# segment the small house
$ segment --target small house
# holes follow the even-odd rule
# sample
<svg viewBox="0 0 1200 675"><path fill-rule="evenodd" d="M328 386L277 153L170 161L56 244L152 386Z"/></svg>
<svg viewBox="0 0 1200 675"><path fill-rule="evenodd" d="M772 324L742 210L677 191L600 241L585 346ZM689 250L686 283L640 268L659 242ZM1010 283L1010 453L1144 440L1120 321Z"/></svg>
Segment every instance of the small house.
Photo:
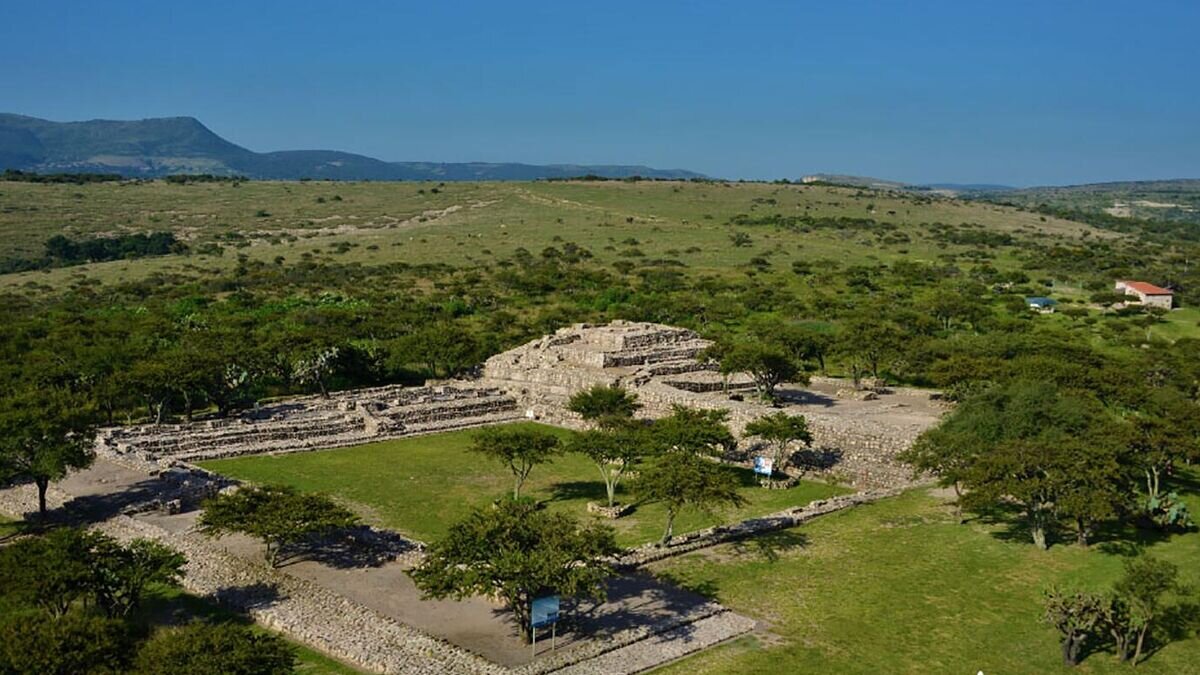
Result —
<svg viewBox="0 0 1200 675"><path fill-rule="evenodd" d="M1164 309L1171 309L1173 305L1173 292L1143 281L1119 280L1115 282L1115 290L1128 296L1137 298L1136 304L1152 307L1160 307Z"/></svg>
<svg viewBox="0 0 1200 675"><path fill-rule="evenodd" d="M1028 309L1044 314L1054 313L1057 302L1051 298L1045 297L1029 297L1025 298Z"/></svg>

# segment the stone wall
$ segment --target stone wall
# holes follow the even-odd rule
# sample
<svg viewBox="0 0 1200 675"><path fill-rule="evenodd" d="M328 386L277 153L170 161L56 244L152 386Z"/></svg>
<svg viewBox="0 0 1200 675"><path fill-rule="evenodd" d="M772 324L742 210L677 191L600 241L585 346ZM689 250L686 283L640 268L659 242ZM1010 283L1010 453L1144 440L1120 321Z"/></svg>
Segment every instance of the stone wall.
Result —
<svg viewBox="0 0 1200 675"><path fill-rule="evenodd" d="M153 461L185 460L192 461L250 454L279 453L333 448L426 433L512 421L523 417L514 397L499 389L464 384L459 386L405 387L397 386L339 392L327 398L305 397L290 399L262 406L234 418L205 420L182 424L148 425L103 429L96 440L100 447L119 455L126 454Z"/></svg>

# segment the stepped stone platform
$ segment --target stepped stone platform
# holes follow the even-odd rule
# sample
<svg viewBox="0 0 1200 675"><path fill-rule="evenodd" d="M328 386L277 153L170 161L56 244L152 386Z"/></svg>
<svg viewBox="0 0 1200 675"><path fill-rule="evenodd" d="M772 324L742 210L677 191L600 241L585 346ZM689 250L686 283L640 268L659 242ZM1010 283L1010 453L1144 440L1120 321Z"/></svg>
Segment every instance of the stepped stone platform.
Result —
<svg viewBox="0 0 1200 675"><path fill-rule="evenodd" d="M296 398L258 407L237 417L166 425L145 425L104 429L98 436L98 445L108 453L149 461L169 462L176 460L188 462L250 454L277 453L334 448L418 434L513 421L523 416L515 398L496 388L467 386L385 387L338 392L327 398L316 396Z"/></svg>
<svg viewBox="0 0 1200 675"><path fill-rule="evenodd" d="M746 376L726 378L716 372L716 365L696 358L710 343L691 330L651 323L617 321L604 325L576 324L486 360L480 384L507 390L531 418L562 426L581 427L582 419L565 410L566 401L577 391L596 385L620 385L638 394L642 416L657 417L669 414L673 405L728 410L732 429L739 435L750 421L780 409L753 400L753 385ZM860 488L884 488L908 485L915 477L894 457L912 444L918 435L935 423L944 410L935 392L906 389L885 390L865 399L840 397L850 386L845 382L828 378L816 378L807 386L785 385L779 388L782 410L805 415L814 434L814 447L798 451L792 460L805 471L830 475ZM748 462L757 449L754 443L743 443L738 459Z"/></svg>

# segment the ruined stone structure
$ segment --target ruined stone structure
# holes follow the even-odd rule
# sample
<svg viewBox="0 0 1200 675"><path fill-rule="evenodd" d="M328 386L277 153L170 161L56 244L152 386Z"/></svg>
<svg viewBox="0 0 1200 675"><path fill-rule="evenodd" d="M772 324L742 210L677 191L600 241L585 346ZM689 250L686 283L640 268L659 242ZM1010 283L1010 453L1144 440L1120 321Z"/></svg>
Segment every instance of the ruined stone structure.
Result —
<svg viewBox="0 0 1200 675"><path fill-rule="evenodd" d="M617 321L606 325L577 324L488 359L483 370L483 384L508 391L531 418L569 427L578 427L582 421L563 407L573 393L595 385L620 385L637 394L644 417L668 415L673 405L729 410L732 430L739 434L749 421L776 411L774 407L752 400L752 385L746 377L723 378L712 363L702 363L695 357L711 343L690 330L649 323ZM907 484L912 478L910 469L895 461L895 455L910 446L920 432L935 423L941 411L929 392L897 389L868 397L840 398L837 393L846 388L845 383L817 377L811 385L803 389L781 387L779 393L788 413L805 415L814 434L814 447L798 453L794 460L807 470L833 475L861 488L886 487ZM753 453L753 445L742 449Z"/></svg>
<svg viewBox="0 0 1200 675"><path fill-rule="evenodd" d="M150 425L104 429L97 442L108 452L117 455L132 455L140 459L193 461L249 454L290 452L341 447L404 436L512 421L521 417L515 398L495 388L442 386L416 387L387 386L378 388L339 392L325 398L315 396L292 399L260 407L237 417L170 425Z"/></svg>

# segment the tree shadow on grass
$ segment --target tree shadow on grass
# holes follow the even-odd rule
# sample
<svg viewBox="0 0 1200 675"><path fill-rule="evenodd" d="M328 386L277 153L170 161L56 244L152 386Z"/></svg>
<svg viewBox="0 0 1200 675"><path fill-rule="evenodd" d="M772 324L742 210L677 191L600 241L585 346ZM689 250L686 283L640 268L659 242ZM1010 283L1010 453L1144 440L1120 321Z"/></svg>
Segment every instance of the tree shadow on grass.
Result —
<svg viewBox="0 0 1200 675"><path fill-rule="evenodd" d="M810 543L807 535L793 530L783 530L740 539L732 543L731 548L737 555L753 557L771 563L778 561L782 553L804 548Z"/></svg>
<svg viewBox="0 0 1200 675"><path fill-rule="evenodd" d="M587 500L607 503L607 494L603 483L598 478L594 481L567 481L555 483L550 489L550 497L545 501L550 502L558 502L578 500Z"/></svg>

